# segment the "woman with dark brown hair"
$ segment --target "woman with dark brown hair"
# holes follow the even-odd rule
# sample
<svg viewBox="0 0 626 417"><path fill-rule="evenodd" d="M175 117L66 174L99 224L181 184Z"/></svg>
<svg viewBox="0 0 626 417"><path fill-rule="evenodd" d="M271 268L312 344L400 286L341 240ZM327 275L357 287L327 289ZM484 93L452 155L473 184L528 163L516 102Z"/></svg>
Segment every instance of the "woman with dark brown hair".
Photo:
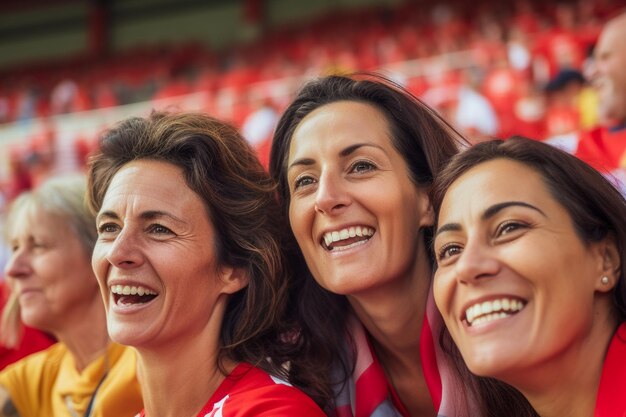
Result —
<svg viewBox="0 0 626 417"><path fill-rule="evenodd" d="M479 376L474 387L490 393L494 402L479 414L497 416L626 416L626 288L623 269L626 259L626 202L621 194L599 173L580 160L551 146L523 138L514 138L507 141L494 141L478 144L454 158L435 180L433 203L438 216L434 248L438 266L434 282L435 299L454 343L447 346L453 352L460 352L470 371ZM501 397L519 391L526 397L507 403L496 401Z"/></svg>
<svg viewBox="0 0 626 417"><path fill-rule="evenodd" d="M104 300L109 332L114 341L137 348L145 409L141 414L149 417L212 416L319 416L324 415L312 400L280 379L286 373L281 321L285 303L287 276L281 246L281 227L271 182L250 147L232 127L205 115L153 113L149 118L129 118L103 135L99 152L90 161L90 203L97 216L98 237L92 261Z"/></svg>
<svg viewBox="0 0 626 417"><path fill-rule="evenodd" d="M288 215L292 232L291 257L299 271L293 287L291 316L298 327L302 360L291 367L292 378L306 387L330 413L343 416L453 416L472 415L472 399L464 397L462 385L437 348L436 339L442 321L432 299L431 284L433 261L429 246L434 216L428 195L434 176L464 141L440 116L401 88L379 75L331 76L312 81L303 87L280 119L271 150L270 173L277 183L282 211ZM313 381L300 382L298 378L313 377Z"/></svg>

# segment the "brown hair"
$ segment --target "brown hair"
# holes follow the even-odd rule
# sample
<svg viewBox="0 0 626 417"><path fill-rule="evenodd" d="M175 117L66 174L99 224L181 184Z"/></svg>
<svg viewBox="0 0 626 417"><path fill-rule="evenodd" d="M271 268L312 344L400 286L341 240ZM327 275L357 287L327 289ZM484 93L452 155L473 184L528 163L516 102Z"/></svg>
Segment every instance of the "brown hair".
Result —
<svg viewBox="0 0 626 417"><path fill-rule="evenodd" d="M277 183L282 212L287 215L290 202L290 193L287 181L287 161L293 133L304 118L316 109L328 104L340 101L353 101L368 104L379 110L386 118L394 147L406 161L412 179L416 186L429 187L439 170L465 140L435 112L401 87L384 77L373 74L356 74L352 76L330 76L311 81L303 87L281 117L274 136L270 157L270 174ZM327 408L333 405L333 386L345 383L354 366L353 358L347 358L345 349L347 333L346 322L349 309L346 297L332 293L322 288L311 275L292 234L289 249L297 273L290 298L292 304L290 310L296 326L300 328L299 337L301 356L308 359L292 367L292 378L299 383L301 377L309 375L314 385L310 386L308 392ZM339 375L334 367L338 365L342 368ZM426 241L432 231L425 230Z"/></svg>
<svg viewBox="0 0 626 417"><path fill-rule="evenodd" d="M506 141L496 140L480 143L453 158L450 163L439 175L434 184L431 198L434 209L438 213L447 190L457 179L471 168L488 161L503 158L512 160L523 164L538 172L552 197L566 209L572 219L576 231L581 240L588 243L603 240L609 233L614 235L619 252L622 266L626 263L626 201L620 193L605 177L585 163L575 157L549 145L522 137L515 137ZM484 415L509 415L532 416L537 415L520 393L503 383L490 378L474 377L475 382L484 396L489 393L488 401L491 414ZM615 311L620 321L626 320L626 289L624 283L624 272L621 268L618 282L613 293ZM460 358L460 354L446 331L441 338L442 345L457 358L458 365L470 374Z"/></svg>
<svg viewBox="0 0 626 417"><path fill-rule="evenodd" d="M285 360L281 343L281 319L285 308L288 279L288 271L281 249L281 238L285 225L281 220L274 194L274 187L252 149L236 130L223 122L203 114L153 112L148 118L129 118L103 134L100 143L100 150L89 161L89 202L93 211L98 211L113 177L125 164L136 160L147 159L167 162L181 168L187 185L203 200L217 235L215 251L219 264L245 269L250 280L247 287L232 295L225 313L221 331L220 365L225 357L238 361L245 361L261 367L274 374L287 376L281 365Z"/></svg>

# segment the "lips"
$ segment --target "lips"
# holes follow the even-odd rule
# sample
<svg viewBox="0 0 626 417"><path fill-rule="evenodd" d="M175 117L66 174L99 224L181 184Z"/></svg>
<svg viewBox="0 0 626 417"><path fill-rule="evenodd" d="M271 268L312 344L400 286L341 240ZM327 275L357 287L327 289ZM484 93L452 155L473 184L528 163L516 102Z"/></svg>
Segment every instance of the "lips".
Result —
<svg viewBox="0 0 626 417"><path fill-rule="evenodd" d="M365 243L375 234L375 229L367 226L353 226L349 227L327 232L323 234L321 243L324 248L329 251L339 251L348 249Z"/></svg>

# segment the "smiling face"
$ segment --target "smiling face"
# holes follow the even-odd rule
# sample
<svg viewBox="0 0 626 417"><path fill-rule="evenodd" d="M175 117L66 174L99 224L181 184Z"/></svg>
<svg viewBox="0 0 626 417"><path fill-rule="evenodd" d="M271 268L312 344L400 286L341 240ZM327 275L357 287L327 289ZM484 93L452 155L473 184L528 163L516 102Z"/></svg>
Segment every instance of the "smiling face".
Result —
<svg viewBox="0 0 626 417"><path fill-rule="evenodd" d="M606 242L584 243L576 233L572 220L566 209L553 198L546 188L539 173L525 165L508 159L495 159L475 166L459 177L446 192L439 215L435 249L438 264L434 284L435 299L450 332L470 370L478 375L494 377L512 383L527 371L537 370L553 359L563 357L565 352L577 350L582 344L597 343L589 337L595 317L606 317L610 304L604 296L612 287L601 283L601 277L608 274L615 283L605 250Z"/></svg>
<svg viewBox="0 0 626 417"><path fill-rule="evenodd" d="M17 292L22 321L27 325L56 334L62 333L65 327L81 314L87 306L98 300L98 291L89 260L89 255L67 221L59 216L48 213L37 206L32 205L24 208L13 219L8 236L12 252L4 273L12 282L13 291Z"/></svg>
<svg viewBox="0 0 626 417"><path fill-rule="evenodd" d="M359 102L341 101L322 106L305 117L293 134L289 153L287 177L290 191L289 216L291 227L313 276L321 286L334 293L352 295L371 290L401 280L410 280L418 276L418 261L425 261L425 250L421 228L432 224L433 218L427 195L412 182L406 162L393 146L388 124L383 114L373 106Z"/></svg>
<svg viewBox="0 0 626 417"><path fill-rule="evenodd" d="M233 269L219 266L215 255L216 235L202 199L186 185L181 169L169 163L149 160L140 160L127 164L116 173L104 197L102 206L96 220L99 235L92 261L105 303L109 333L116 342L137 347L164 346L173 341L181 341L203 332L212 317L219 298L242 287L235 288L230 280Z"/></svg>
<svg viewBox="0 0 626 417"><path fill-rule="evenodd" d="M619 122L626 122L626 70L626 50L623 46L624 39L626 39L626 13L608 24L601 35L595 48L593 61L588 74L591 82L598 92L599 96L599 109L602 116L607 119Z"/></svg>

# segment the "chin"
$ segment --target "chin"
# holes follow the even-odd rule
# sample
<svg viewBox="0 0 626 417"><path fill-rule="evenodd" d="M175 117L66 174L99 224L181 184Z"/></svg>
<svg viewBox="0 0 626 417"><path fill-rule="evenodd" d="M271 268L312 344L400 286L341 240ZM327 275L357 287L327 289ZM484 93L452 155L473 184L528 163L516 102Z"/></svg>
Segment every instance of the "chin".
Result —
<svg viewBox="0 0 626 417"><path fill-rule="evenodd" d="M128 346L137 347L140 345L145 338L139 329L134 329L127 325L113 322L109 321L107 327L109 335L112 341L119 344Z"/></svg>
<svg viewBox="0 0 626 417"><path fill-rule="evenodd" d="M469 370L474 374L483 377L488 377L501 379L500 375L506 375L509 368L508 364L510 363L511 358L500 355L489 354L488 352L482 352L471 358L467 358L466 362Z"/></svg>

